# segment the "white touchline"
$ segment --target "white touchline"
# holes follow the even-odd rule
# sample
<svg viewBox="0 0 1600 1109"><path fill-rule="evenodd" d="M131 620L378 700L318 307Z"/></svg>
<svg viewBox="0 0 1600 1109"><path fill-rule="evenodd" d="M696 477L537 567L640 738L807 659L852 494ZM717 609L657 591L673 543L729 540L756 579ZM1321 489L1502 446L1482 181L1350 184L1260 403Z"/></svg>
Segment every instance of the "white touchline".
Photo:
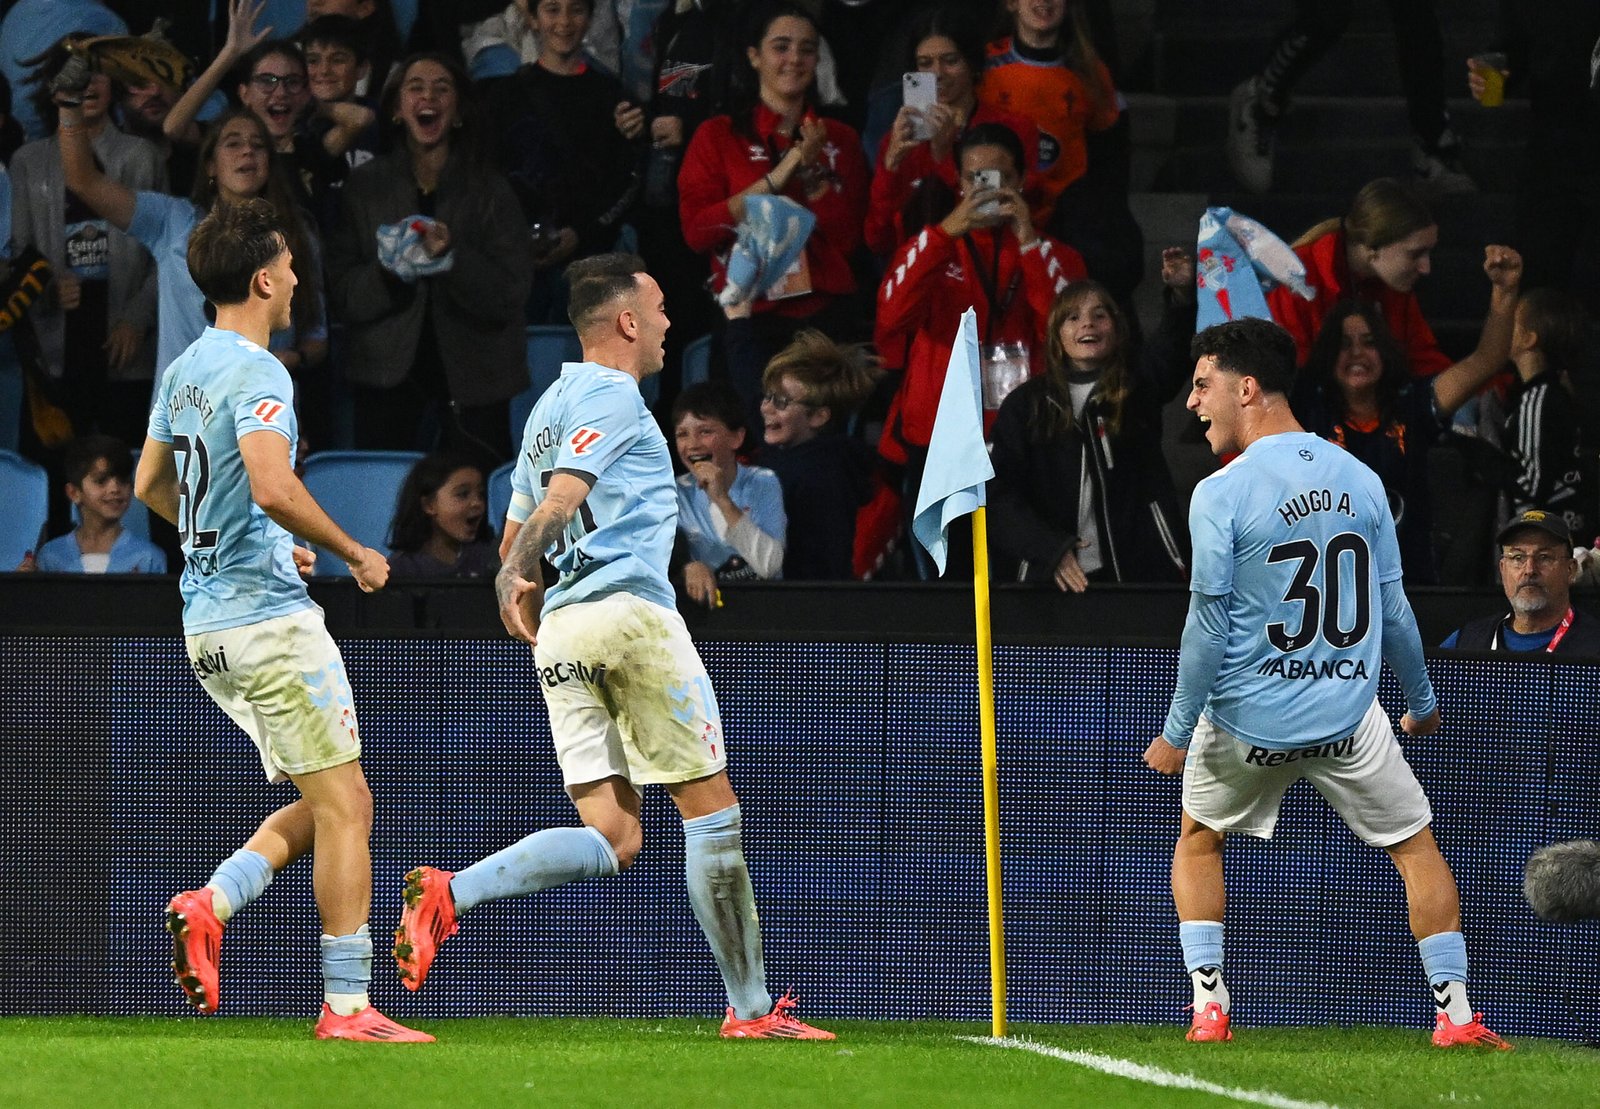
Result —
<svg viewBox="0 0 1600 1109"><path fill-rule="evenodd" d="M1024 1039L984 1037L958 1037L970 1043L1026 1051L1067 1062L1115 1076L1159 1086L1194 1090L1275 1109L1339 1109L1328 1103L1297 1100L1270 1091L1250 1090L1224 1086L1187 1074L1177 1073L1115 1057L1080 1051L1072 1051Z"/></svg>

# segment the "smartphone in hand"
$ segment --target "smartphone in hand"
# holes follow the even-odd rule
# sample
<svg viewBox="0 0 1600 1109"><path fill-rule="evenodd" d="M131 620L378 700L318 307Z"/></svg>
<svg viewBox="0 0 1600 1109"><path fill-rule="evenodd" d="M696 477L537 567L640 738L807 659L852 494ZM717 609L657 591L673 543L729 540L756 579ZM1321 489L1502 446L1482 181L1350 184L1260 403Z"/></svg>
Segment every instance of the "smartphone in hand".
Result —
<svg viewBox="0 0 1600 1109"><path fill-rule="evenodd" d="M999 169L982 169L974 172L973 177L974 188L991 190L1001 188L1001 175ZM989 200L978 206L976 211L979 216L986 218L991 218L1000 215L1000 202L996 200Z"/></svg>
<svg viewBox="0 0 1600 1109"><path fill-rule="evenodd" d="M932 138L932 125L927 111L937 102L936 75L930 72L908 72L903 75L903 105L916 111L913 134L916 141L927 141Z"/></svg>

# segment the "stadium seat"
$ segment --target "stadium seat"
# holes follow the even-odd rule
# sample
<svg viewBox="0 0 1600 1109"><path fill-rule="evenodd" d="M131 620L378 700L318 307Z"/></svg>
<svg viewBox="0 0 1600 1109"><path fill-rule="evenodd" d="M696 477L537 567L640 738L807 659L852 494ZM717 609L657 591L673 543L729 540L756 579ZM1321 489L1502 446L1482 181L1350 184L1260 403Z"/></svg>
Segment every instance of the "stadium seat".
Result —
<svg viewBox="0 0 1600 1109"><path fill-rule="evenodd" d="M0 450L0 505L4 505L5 527L0 529L0 572L15 570L28 553L37 551L48 516L49 480L44 468L14 452Z"/></svg>
<svg viewBox="0 0 1600 1109"><path fill-rule="evenodd" d="M520 444L527 419L539 397L560 376L562 363L581 359L581 347L575 330L568 326L535 325L527 327L527 346L530 383L526 389L511 399L510 408L510 423L512 444Z"/></svg>
<svg viewBox="0 0 1600 1109"><path fill-rule="evenodd" d="M496 469L488 478L487 486L489 522L496 535L503 535L505 519L512 493L510 478L515 465L515 461L504 464Z"/></svg>
<svg viewBox="0 0 1600 1109"><path fill-rule="evenodd" d="M684 388L710 380L710 368L712 336L708 334L690 342L683 350L681 385Z"/></svg>
<svg viewBox="0 0 1600 1109"><path fill-rule="evenodd" d="M411 468L424 456L416 451L353 451L321 451L305 459L303 480L310 493L336 523L361 544L389 553L389 532L400 489ZM337 555L318 547L315 573L319 576L348 575L349 569Z"/></svg>

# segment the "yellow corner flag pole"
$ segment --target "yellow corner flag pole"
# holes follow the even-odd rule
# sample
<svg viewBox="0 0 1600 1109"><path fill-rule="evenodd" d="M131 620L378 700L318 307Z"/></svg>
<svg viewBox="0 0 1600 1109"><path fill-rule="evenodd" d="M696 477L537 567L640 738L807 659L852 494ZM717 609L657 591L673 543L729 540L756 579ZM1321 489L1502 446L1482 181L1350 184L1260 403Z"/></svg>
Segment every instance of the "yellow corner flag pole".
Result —
<svg viewBox="0 0 1600 1109"><path fill-rule="evenodd" d="M992 1035L997 1038L1006 1037L1006 965L1003 915L994 683L985 506L979 505L972 514L974 549L974 587L979 685L988 908L992 999Z"/></svg>

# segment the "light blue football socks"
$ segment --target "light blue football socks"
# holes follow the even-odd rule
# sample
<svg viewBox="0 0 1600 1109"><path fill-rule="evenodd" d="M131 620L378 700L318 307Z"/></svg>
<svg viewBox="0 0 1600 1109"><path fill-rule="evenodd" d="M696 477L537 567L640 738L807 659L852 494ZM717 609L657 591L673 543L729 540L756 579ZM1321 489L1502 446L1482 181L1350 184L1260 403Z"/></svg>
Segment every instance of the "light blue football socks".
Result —
<svg viewBox="0 0 1600 1109"><path fill-rule="evenodd" d="M1433 992L1436 1012L1446 1014L1451 1022L1458 1025L1470 1023L1474 1018L1466 990L1468 963L1464 937L1459 930L1434 934L1418 941L1418 949Z"/></svg>
<svg viewBox="0 0 1600 1109"><path fill-rule="evenodd" d="M742 823L739 804L712 814L684 821L687 888L693 910L712 949L737 1019L752 1019L769 1014L774 1005L766 987L762 939L751 883L742 850Z"/></svg>
<svg viewBox="0 0 1600 1109"><path fill-rule="evenodd" d="M326 1002L335 1015L348 1016L368 1007L368 987L371 979L373 945L367 925L362 925L355 933L337 937L325 934L321 936L321 956Z"/></svg>
<svg viewBox="0 0 1600 1109"><path fill-rule="evenodd" d="M261 895L274 876L271 866L265 857L252 850L240 849L219 865L207 884L213 895L213 907L219 920L225 923L236 913Z"/></svg>
<svg viewBox="0 0 1600 1109"><path fill-rule="evenodd" d="M584 879L617 875L620 869L616 854L602 833L590 827L565 827L547 829L534 833L456 873L449 884L458 915L481 903L555 887Z"/></svg>
<svg viewBox="0 0 1600 1109"><path fill-rule="evenodd" d="M1179 926L1181 943L1186 967L1190 974L1193 990L1193 1006L1197 1013L1203 1011L1206 1005L1215 1001L1226 1015L1230 1010L1230 996L1222 977L1224 925L1219 921L1182 921Z"/></svg>

